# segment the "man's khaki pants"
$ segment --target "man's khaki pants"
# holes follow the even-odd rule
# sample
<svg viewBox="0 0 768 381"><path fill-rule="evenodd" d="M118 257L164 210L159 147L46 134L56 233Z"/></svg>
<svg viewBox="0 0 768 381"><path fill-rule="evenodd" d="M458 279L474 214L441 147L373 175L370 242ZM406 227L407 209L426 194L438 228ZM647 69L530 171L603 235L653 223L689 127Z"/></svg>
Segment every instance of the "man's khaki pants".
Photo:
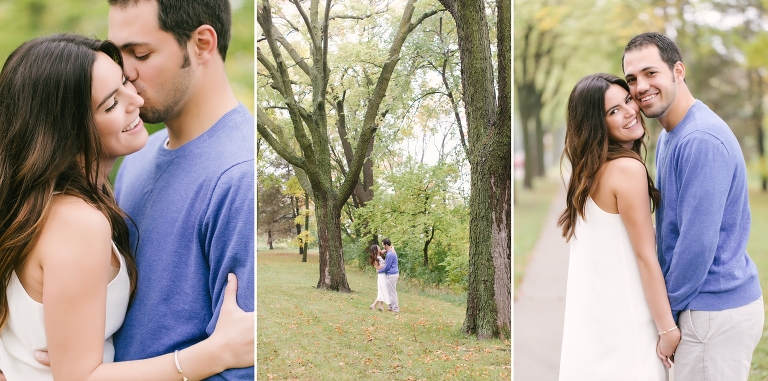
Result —
<svg viewBox="0 0 768 381"><path fill-rule="evenodd" d="M764 318L763 298L761 296L758 300L741 307L720 311L684 311L679 315L678 324L681 334L681 341L675 352L674 373L674 381L739 381L748 379L753 352L759 341L763 330Z"/></svg>

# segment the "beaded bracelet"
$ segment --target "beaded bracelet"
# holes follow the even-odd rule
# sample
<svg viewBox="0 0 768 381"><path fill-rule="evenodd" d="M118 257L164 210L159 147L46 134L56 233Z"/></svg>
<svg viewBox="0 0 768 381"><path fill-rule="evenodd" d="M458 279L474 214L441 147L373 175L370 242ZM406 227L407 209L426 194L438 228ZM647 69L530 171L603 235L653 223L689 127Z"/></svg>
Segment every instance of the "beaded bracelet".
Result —
<svg viewBox="0 0 768 381"><path fill-rule="evenodd" d="M678 326L675 325L675 326L667 330L662 332L658 332L658 335L662 335L672 331L679 328L678 327Z"/></svg>

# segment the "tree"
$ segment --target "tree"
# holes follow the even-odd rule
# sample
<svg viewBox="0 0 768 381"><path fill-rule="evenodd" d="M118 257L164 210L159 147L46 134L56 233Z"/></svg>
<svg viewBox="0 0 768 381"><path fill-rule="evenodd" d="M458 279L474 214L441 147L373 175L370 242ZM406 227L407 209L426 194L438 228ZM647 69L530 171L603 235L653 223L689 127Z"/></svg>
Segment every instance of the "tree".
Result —
<svg viewBox="0 0 768 381"><path fill-rule="evenodd" d="M465 333L476 334L478 338L509 337L511 324L510 304L511 284L511 180L510 174L511 112L509 106L511 99L510 68L511 31L507 30L511 25L511 1L500 0L496 3L498 15L497 45L499 64L499 102L497 102L489 30L484 2L480 0L440 0L456 21L461 65L462 82L468 133L468 155L471 173L470 208L470 236L468 290L466 317L462 328Z"/></svg>
<svg viewBox="0 0 768 381"><path fill-rule="evenodd" d="M368 99L361 130L357 135L352 157L346 174L337 175L341 180L340 187L335 184L332 169L327 109L329 105L344 99L342 94L329 92L329 80L331 73L328 57L330 47L331 20L369 18L373 15L331 15L331 1L321 7L318 0L311 0L308 14L299 0L294 0L295 12L300 15L308 42L309 63L273 23L274 16L269 1L263 0L256 13L271 59L258 46L257 58L270 78L269 86L276 91L284 109L270 114L261 107L257 107L257 131L282 158L306 173L312 192L318 229L320 274L317 287L346 292L350 291L345 275L340 221L342 208L355 190L374 134L383 117L380 109L406 37L426 18L438 12L434 9L414 18L416 0L410 0L404 7L401 19L386 55L381 63L375 86ZM289 122L298 150L286 141L281 122L275 120L279 115ZM286 20L291 32L299 32L299 28ZM294 62L290 67L283 57L286 52Z"/></svg>

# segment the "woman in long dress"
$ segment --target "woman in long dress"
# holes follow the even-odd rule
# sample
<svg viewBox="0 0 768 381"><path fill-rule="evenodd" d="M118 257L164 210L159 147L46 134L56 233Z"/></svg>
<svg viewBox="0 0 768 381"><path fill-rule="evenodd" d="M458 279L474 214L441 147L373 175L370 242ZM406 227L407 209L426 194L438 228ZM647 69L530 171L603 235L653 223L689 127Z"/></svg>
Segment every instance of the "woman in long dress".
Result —
<svg viewBox="0 0 768 381"><path fill-rule="evenodd" d="M136 286L136 268L129 243L126 217L115 201L107 177L118 157L135 152L145 145L148 136L138 113L144 101L123 74L121 53L113 43L74 35L54 35L28 41L15 50L7 59L0 73L0 328L0 368L9 381L93 380L199 380L227 369L253 366L253 314L244 312L237 307L234 294L235 280L231 275L215 330L209 338L177 351L144 360L113 363L114 350L111 336L122 324L131 295ZM37 350L48 351L50 367L38 363L32 355Z"/></svg>
<svg viewBox="0 0 768 381"><path fill-rule="evenodd" d="M386 274L378 273L377 276L377 296L374 302L370 307L372 310L378 307L379 311L385 311L384 307L386 307L391 303L387 289L386 278ZM375 269L377 271L384 267L384 259L382 256L387 254L385 252L380 250L378 245L373 244L369 249L369 262Z"/></svg>
<svg viewBox="0 0 768 381"><path fill-rule="evenodd" d="M680 339L680 333L673 319L660 266L657 259L651 213L661 200L644 164L646 130L644 122L624 80L610 74L594 74L582 78L574 87L567 103L565 149L562 157L570 162L571 174L567 189L566 208L558 222L566 239L570 241L570 254L560 372L560 381L667 380L666 369Z"/></svg>

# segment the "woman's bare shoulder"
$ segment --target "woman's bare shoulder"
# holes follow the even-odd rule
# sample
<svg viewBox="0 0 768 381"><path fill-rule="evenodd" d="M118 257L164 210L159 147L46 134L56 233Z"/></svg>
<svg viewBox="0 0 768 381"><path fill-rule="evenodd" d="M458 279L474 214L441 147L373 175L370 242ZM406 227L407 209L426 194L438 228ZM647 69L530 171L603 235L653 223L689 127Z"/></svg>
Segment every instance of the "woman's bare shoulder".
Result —
<svg viewBox="0 0 768 381"><path fill-rule="evenodd" d="M111 244L111 229L109 221L103 213L82 199L72 195L55 195L50 205L38 240L35 246L43 253L68 251L73 255L78 255L83 249L97 245Z"/></svg>
<svg viewBox="0 0 768 381"><path fill-rule="evenodd" d="M606 162L603 166L603 180L611 182L621 182L629 180L635 180L639 179L646 180L646 168L643 163L636 159L628 157L622 157Z"/></svg>

